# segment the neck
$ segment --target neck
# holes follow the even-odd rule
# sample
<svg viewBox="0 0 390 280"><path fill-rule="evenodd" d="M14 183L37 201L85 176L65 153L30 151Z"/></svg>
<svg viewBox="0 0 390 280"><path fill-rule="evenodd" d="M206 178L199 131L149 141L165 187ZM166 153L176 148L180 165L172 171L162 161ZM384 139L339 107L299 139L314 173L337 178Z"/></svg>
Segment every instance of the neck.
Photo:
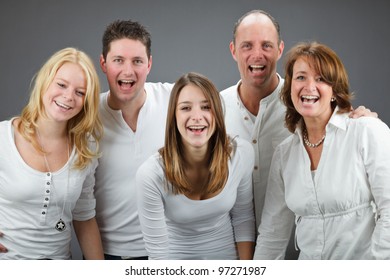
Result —
<svg viewBox="0 0 390 280"><path fill-rule="evenodd" d="M67 126L66 122L62 123L59 123L47 120L38 120L37 123L37 127L36 129L40 136L41 137L47 139L59 139L68 138Z"/></svg>
<svg viewBox="0 0 390 280"><path fill-rule="evenodd" d="M109 93L107 98L107 102L109 107L114 110L118 110L125 111L129 112L134 110L139 111L140 109L143 105L146 99L146 92L144 88L142 90L136 93L132 93L130 97L125 97L129 99L123 100L116 98L115 94L111 94L111 90Z"/></svg>
<svg viewBox="0 0 390 280"><path fill-rule="evenodd" d="M264 98L270 95L274 92L278 85L279 79L276 73L269 83L258 85L260 86L254 85L241 83L239 86L238 91L242 102L248 111L254 115L258 115L260 105L260 101Z"/></svg>
<svg viewBox="0 0 390 280"><path fill-rule="evenodd" d="M303 135L306 145L311 146L312 146L311 144L321 143L319 144L321 144L325 137L326 133L326 122L325 124L316 122L305 122L303 130ZM319 145L314 145L314 146L318 146ZM312 143L310 144L309 144L307 143Z"/></svg>
<svg viewBox="0 0 390 280"><path fill-rule="evenodd" d="M141 109L145 102L146 98L146 93L144 89L141 90L144 92L137 94L135 98L130 99L126 101L117 100L112 94L109 94L107 102L109 107L114 110L120 110L122 114L123 118L129 127L134 131L136 131L137 127L138 116Z"/></svg>
<svg viewBox="0 0 390 280"><path fill-rule="evenodd" d="M187 167L192 168L201 168L205 167L208 168L209 158L207 151L207 147L205 148L198 148L200 149L194 148L185 148L184 156L186 164Z"/></svg>

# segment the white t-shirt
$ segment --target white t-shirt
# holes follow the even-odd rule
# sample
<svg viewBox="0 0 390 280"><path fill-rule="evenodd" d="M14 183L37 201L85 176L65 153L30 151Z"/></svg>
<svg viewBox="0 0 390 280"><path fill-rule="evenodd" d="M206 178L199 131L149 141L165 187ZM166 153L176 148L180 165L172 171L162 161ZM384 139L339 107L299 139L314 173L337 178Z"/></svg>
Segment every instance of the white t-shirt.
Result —
<svg viewBox="0 0 390 280"><path fill-rule="evenodd" d="M147 251L150 259L238 259L235 242L246 241L254 242L256 233L253 209L253 199L251 173L253 168L254 160L253 150L250 144L244 140L237 138L235 151L229 163L229 174L227 182L222 191L214 197L204 200L192 200L183 195L175 195L165 189L166 181L161 157L158 153L149 158L139 169L137 175L138 205L141 224Z"/></svg>
<svg viewBox="0 0 390 280"><path fill-rule="evenodd" d="M101 94L100 114L104 129L104 135L100 143L100 148L102 153L95 175L96 180L95 193L97 203L96 210L96 216L102 238L104 253L119 256L139 257L146 256L145 246L142 237L138 216L135 189L135 175L138 168L145 160L163 146L164 140L167 108L170 94L173 84L163 83L145 83L146 99L144 104L139 113L136 133L134 133L124 120L121 111L111 109L107 103L108 92Z"/></svg>
<svg viewBox="0 0 390 280"><path fill-rule="evenodd" d="M334 113L328 123L320 161L313 180L310 168L310 160L303 143L300 129L276 148L272 164L265 205L255 255L255 259L282 259L293 224L294 214L296 218L296 229L297 245L301 250L299 259L390 259L390 131L386 124L376 118L362 117L358 119L350 119L346 113L342 115Z"/></svg>
<svg viewBox="0 0 390 280"><path fill-rule="evenodd" d="M84 170L69 169L77 159L74 147L67 163L60 170L53 172L42 172L35 170L25 163L15 145L12 120L0 122L0 230L5 235L0 238L0 242L8 249L8 253L0 253L0 259L71 259L71 254L70 250L72 229L71 224L72 220L84 221L93 218L95 214L95 200L93 195L94 179L94 173L97 163L96 158ZM54 227L61 217L67 227L63 232L59 232Z"/></svg>

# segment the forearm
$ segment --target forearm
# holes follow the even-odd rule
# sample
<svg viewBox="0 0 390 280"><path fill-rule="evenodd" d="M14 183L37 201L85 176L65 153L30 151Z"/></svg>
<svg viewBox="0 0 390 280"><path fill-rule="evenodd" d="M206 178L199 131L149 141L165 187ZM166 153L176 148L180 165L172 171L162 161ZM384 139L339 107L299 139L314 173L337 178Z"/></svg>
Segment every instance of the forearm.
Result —
<svg viewBox="0 0 390 280"><path fill-rule="evenodd" d="M100 234L97 223L95 217L86 221L73 221L74 230L78 239L79 244L82 251L85 259L90 260L95 260L104 259L104 255L101 240Z"/></svg>
<svg viewBox="0 0 390 280"><path fill-rule="evenodd" d="M255 244L254 242L246 241L244 242L237 242L236 244L238 252L239 258L241 260L252 260L253 258Z"/></svg>
<svg viewBox="0 0 390 280"><path fill-rule="evenodd" d="M1 244L1 237L4 235L2 234L4 233L0 232L0 253L6 253L8 251L6 247L3 247L5 246Z"/></svg>

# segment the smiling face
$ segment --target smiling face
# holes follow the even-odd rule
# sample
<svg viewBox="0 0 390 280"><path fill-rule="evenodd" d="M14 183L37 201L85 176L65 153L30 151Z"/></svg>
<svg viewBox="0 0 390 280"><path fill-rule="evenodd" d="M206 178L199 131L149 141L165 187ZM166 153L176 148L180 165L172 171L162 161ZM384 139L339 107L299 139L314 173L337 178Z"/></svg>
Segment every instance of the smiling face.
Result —
<svg viewBox="0 0 390 280"><path fill-rule="evenodd" d="M192 84L190 84L183 87L179 95L176 108L176 119L177 127L182 138L183 145L188 147L201 148L207 150L208 142L215 129L214 118L208 101L200 88Z"/></svg>
<svg viewBox="0 0 390 280"><path fill-rule="evenodd" d="M60 67L42 98L46 115L50 119L59 122L67 121L77 115L82 110L86 91L86 80L85 75L82 69L79 65L72 63L65 63Z"/></svg>
<svg viewBox="0 0 390 280"><path fill-rule="evenodd" d="M101 55L100 62L101 68L106 75L109 84L111 101L110 105L114 105L115 109L121 108L121 105L128 102L142 97L146 80L151 68L152 63L151 58L148 57L146 48L141 41L124 38L116 40L110 43L110 48L105 59Z"/></svg>
<svg viewBox="0 0 390 280"><path fill-rule="evenodd" d="M236 60L242 81L243 84L245 84L257 87L272 87L275 79L277 62L281 56L283 51L284 45L282 41L279 43L278 33L272 21L266 15L260 14L251 14L242 20L236 31L235 42L230 44L230 48L233 58Z"/></svg>
<svg viewBox="0 0 390 280"><path fill-rule="evenodd" d="M316 72L312 66L313 64L312 59L299 57L294 64L293 69L291 85L291 97L294 107L305 120L314 119L327 122L332 114L331 99L333 95L332 86L325 82L323 78L320 74Z"/></svg>

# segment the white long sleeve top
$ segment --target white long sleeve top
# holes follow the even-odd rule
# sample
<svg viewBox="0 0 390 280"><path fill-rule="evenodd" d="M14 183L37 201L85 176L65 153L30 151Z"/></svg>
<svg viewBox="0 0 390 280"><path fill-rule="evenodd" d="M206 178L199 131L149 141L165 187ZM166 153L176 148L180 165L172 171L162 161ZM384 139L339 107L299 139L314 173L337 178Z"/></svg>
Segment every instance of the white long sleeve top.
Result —
<svg viewBox="0 0 390 280"><path fill-rule="evenodd" d="M165 189L166 181L161 155L157 154L149 158L139 169L137 175L138 205L141 224L147 251L150 259L237 259L238 255L235 246L235 242L247 241L254 242L256 234L253 209L253 198L251 182L251 174L254 162L253 150L249 143L240 139L236 139L236 148L229 163L229 176L223 190L217 196L204 200L192 200L183 195L175 195Z"/></svg>
<svg viewBox="0 0 390 280"><path fill-rule="evenodd" d="M96 208L96 216L102 239L104 253L119 256L139 257L146 256L146 252L138 217L136 197L135 175L138 168L144 161L162 147L164 142L166 116L170 94L173 84L165 83L145 83L146 100L139 113L136 132L132 131L123 118L122 111L111 109L107 103L108 92L101 94L100 105L100 114L104 129L104 135L100 142L100 148L102 155L99 159L99 164L96 170L96 177L95 195L97 203Z"/></svg>
<svg viewBox="0 0 390 280"><path fill-rule="evenodd" d="M0 255L0 259L71 259L71 224L72 220L84 221L93 218L95 214L95 200L93 195L94 179L94 173L97 163L96 159L83 170L69 169L77 159L74 148L67 163L60 170L53 172L42 172L35 170L25 163L16 147L14 139L12 120L0 122L0 231L4 234L0 241L9 251ZM62 233L54 228L60 217L68 225ZM69 184L67 183L69 175ZM61 217L63 208L64 212Z"/></svg>
<svg viewBox="0 0 390 280"><path fill-rule="evenodd" d="M225 121L228 134L234 136L239 135L239 137L252 143L255 153L255 163L253 171L253 177L254 199L256 222L256 228L260 224L265 195L272 156L277 145L287 138L291 133L284 127L285 107L281 102L279 97L279 93L285 81L278 74L279 83L275 91L260 101L260 107L258 115L254 117L255 121L252 118L239 97L238 88L241 83L241 80L235 85L222 91L221 94L223 98L225 106Z"/></svg>
<svg viewBox="0 0 390 280"><path fill-rule="evenodd" d="M378 119L364 117L357 119L350 119L346 113L342 115L334 113L326 128L326 135L319 164L313 178L310 168L310 160L304 147L300 129L276 148L272 164L264 209L254 259L282 259L293 223L291 218L296 217L296 242L301 251L299 259L390 259L390 131L387 125Z"/></svg>

